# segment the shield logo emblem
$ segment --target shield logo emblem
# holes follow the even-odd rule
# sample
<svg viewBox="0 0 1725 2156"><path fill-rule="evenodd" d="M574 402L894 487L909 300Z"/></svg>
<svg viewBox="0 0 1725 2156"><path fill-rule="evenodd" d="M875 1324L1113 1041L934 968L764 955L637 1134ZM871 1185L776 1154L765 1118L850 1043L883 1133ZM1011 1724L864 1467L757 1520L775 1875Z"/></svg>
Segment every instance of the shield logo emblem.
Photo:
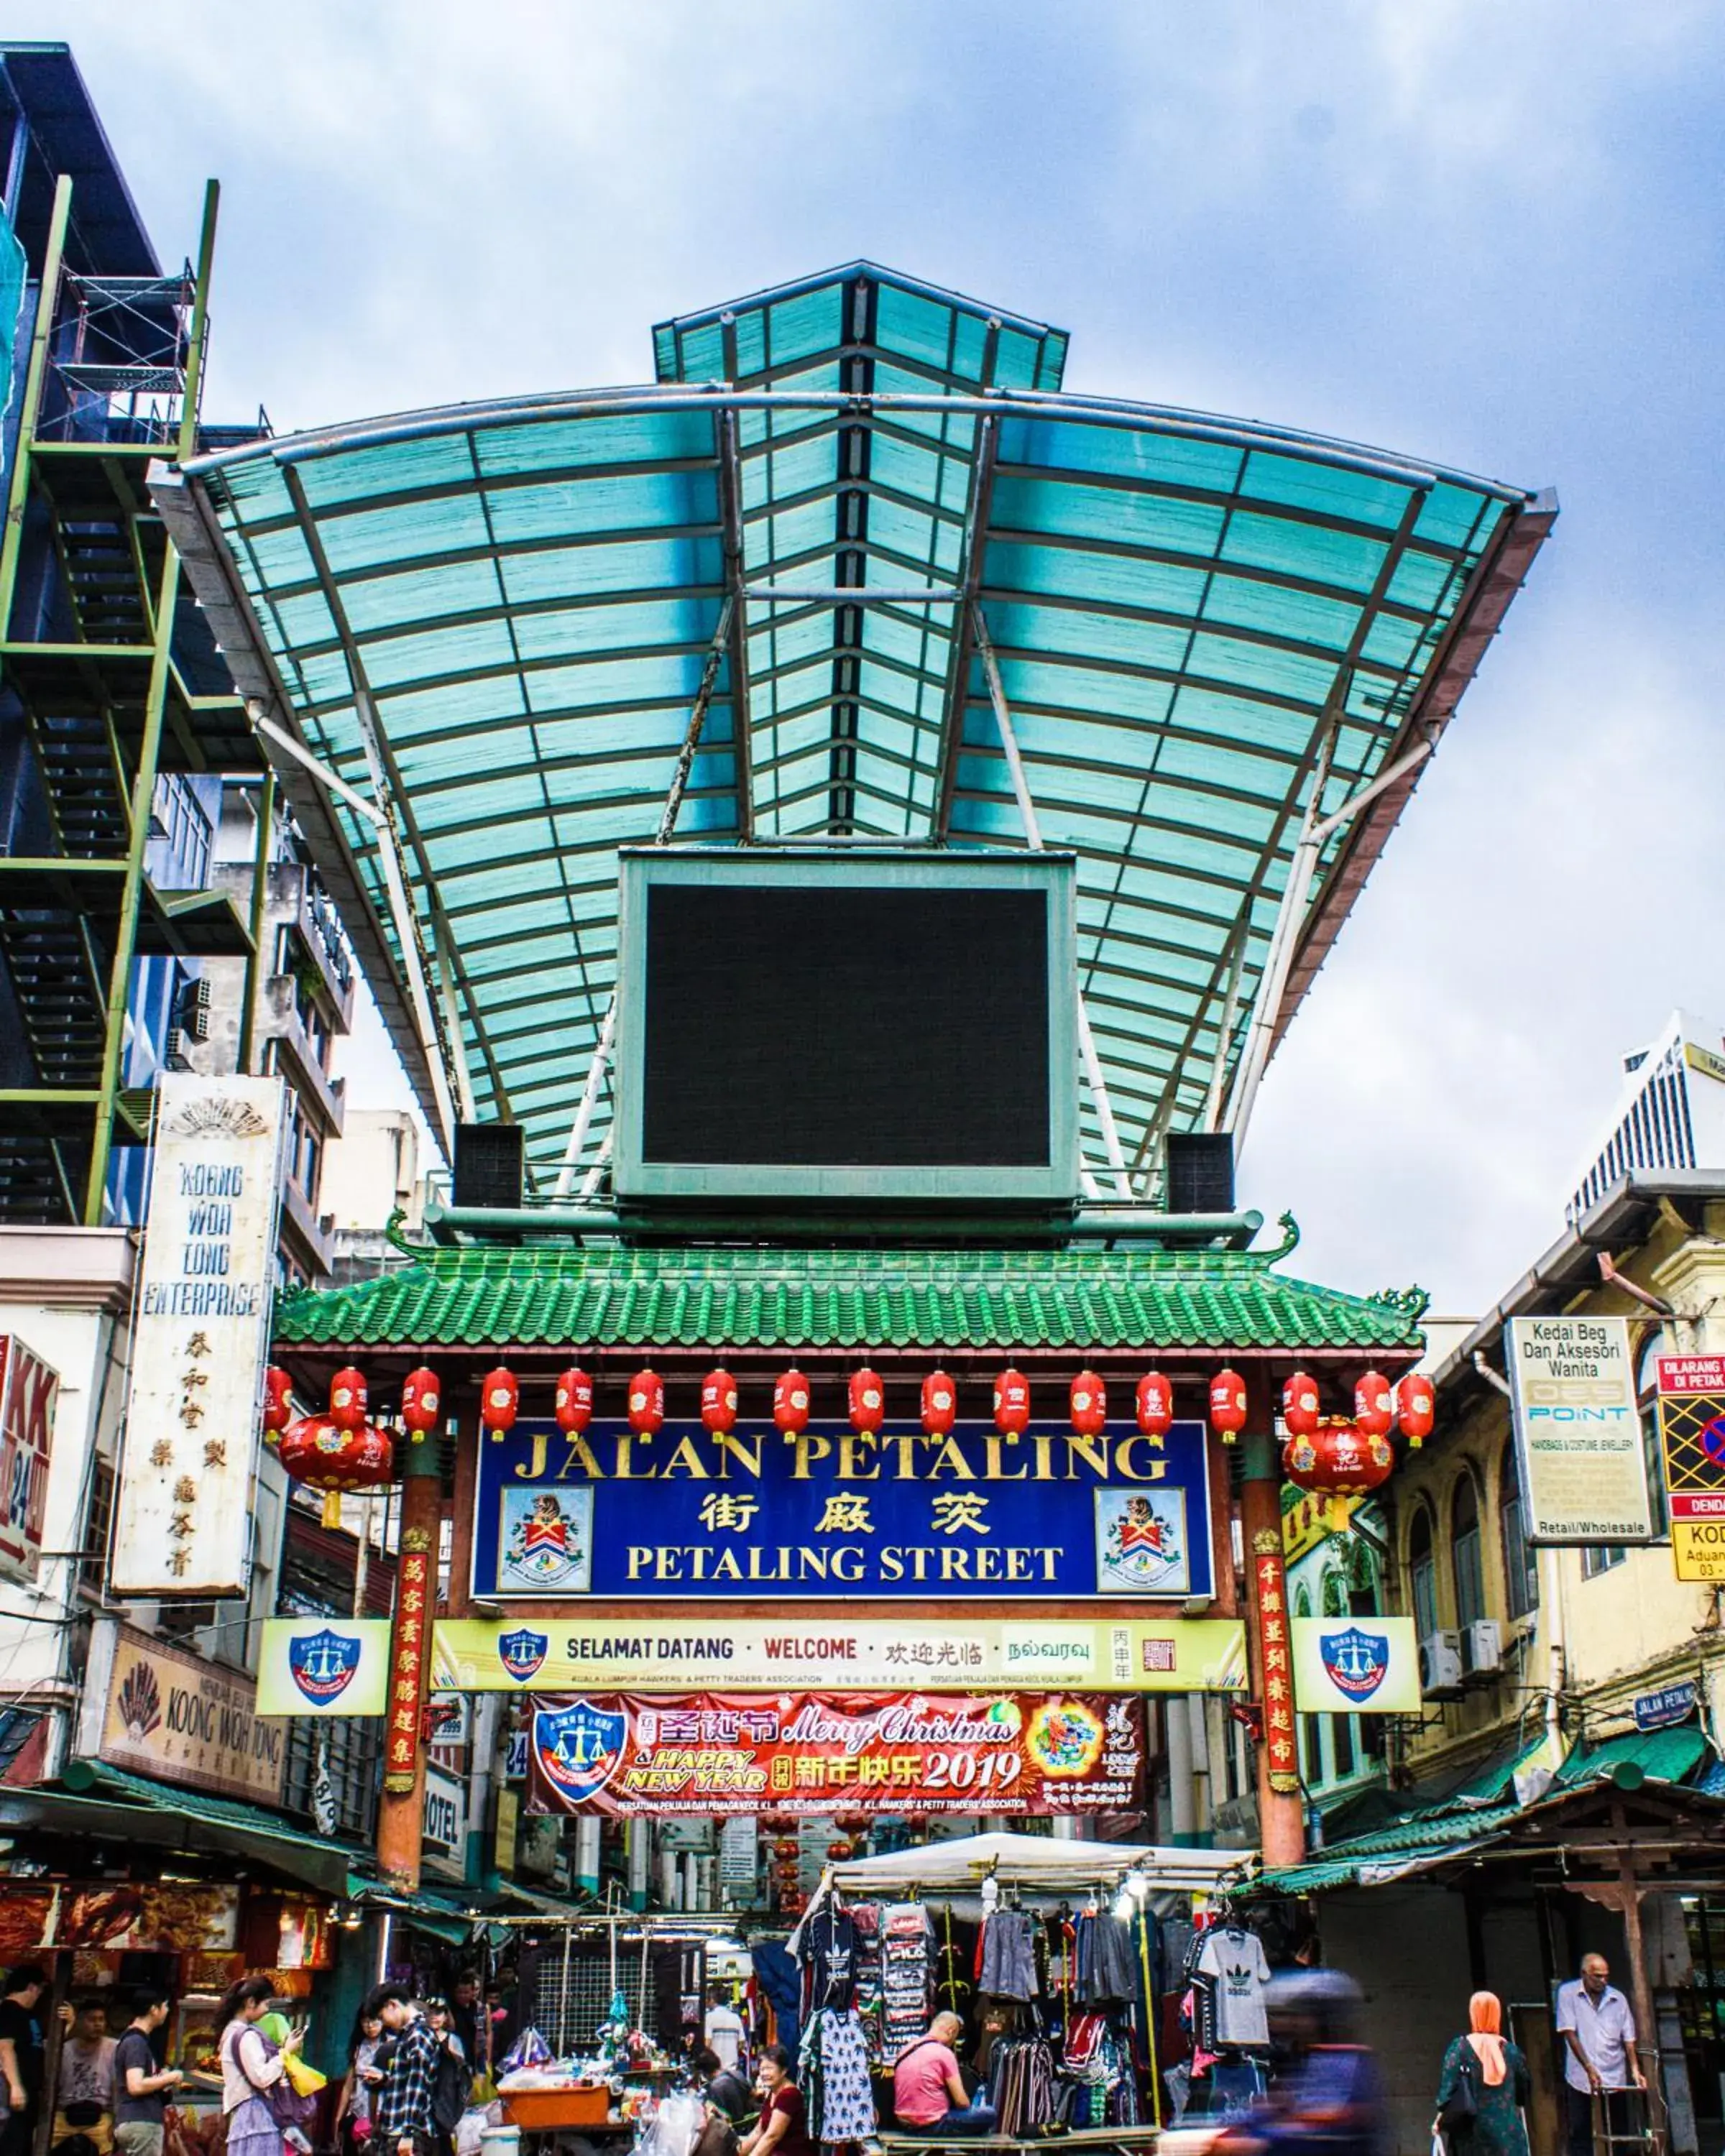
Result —
<svg viewBox="0 0 1725 2156"><path fill-rule="evenodd" d="M567 1803L578 1804L598 1794L610 1781L622 1762L628 1733L628 1716L624 1711L607 1712L583 1699L562 1710L538 1710L533 1717L532 1746L536 1765L547 1783Z"/></svg>
<svg viewBox="0 0 1725 2156"><path fill-rule="evenodd" d="M1325 1671L1336 1687L1352 1701L1363 1703L1378 1689L1389 1671L1389 1649L1388 1635L1373 1635L1355 1625L1321 1635L1320 1650Z"/></svg>
<svg viewBox="0 0 1725 2156"><path fill-rule="evenodd" d="M548 1635L522 1627L501 1635L497 1643L499 1658L506 1671L518 1682L526 1683L542 1666L548 1651Z"/></svg>
<svg viewBox="0 0 1725 2156"><path fill-rule="evenodd" d="M314 1634L292 1638L288 1645L289 1671L300 1693L314 1707L328 1706L347 1691L357 1671L362 1654L362 1639L325 1627Z"/></svg>

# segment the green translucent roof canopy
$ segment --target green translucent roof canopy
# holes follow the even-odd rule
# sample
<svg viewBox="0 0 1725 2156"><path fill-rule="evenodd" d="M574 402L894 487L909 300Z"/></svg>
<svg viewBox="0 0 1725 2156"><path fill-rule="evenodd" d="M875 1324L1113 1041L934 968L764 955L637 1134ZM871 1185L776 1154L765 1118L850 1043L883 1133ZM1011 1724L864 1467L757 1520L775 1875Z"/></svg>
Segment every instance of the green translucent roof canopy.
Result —
<svg viewBox="0 0 1725 2156"><path fill-rule="evenodd" d="M1409 757L1445 725L1556 511L1548 498L1301 434L1065 392L1065 335L862 264L659 326L655 385L454 407L259 443L158 475L157 495L243 690L372 812L329 793L279 742L273 747L404 1056L429 1103L434 1062L454 1074L445 1094L523 1122L536 1188L555 1182L615 982L617 849L657 838L698 705L702 720L674 828L677 841L1025 844L1009 736L1040 842L1078 855L1081 984L1125 1158L1142 1169L1157 1132L1213 1117L1240 1060L1300 834L1389 770L1392 782L1316 848L1272 1026L1297 1004L1415 780ZM1091 1101L1084 1132L1087 1166L1106 1174L1105 1137ZM600 1092L588 1125L590 1157L609 1113Z"/></svg>

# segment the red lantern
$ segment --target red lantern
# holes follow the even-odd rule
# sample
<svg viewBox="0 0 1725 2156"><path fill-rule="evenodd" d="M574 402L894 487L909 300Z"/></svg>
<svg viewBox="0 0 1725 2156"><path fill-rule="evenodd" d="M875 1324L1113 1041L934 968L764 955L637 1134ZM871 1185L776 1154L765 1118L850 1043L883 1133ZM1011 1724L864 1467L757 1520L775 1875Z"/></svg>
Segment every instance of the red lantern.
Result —
<svg viewBox="0 0 1725 2156"><path fill-rule="evenodd" d="M404 1425L410 1432L423 1435L434 1430L439 1420L441 1400L439 1383L434 1371L422 1365L411 1371L403 1383L401 1416Z"/></svg>
<svg viewBox="0 0 1725 2156"><path fill-rule="evenodd" d="M773 1845L773 1854L776 1858L793 1861L798 1857L800 1851L800 1843L795 1839L787 1838L776 1840Z"/></svg>
<svg viewBox="0 0 1725 2156"><path fill-rule="evenodd" d="M1139 1380L1136 1390L1137 1424L1141 1434L1154 1438L1164 1438L1173 1424L1174 1409L1173 1384L1162 1373L1152 1371Z"/></svg>
<svg viewBox="0 0 1725 2156"><path fill-rule="evenodd" d="M1083 1435L1096 1435L1105 1429L1106 1419L1106 1391L1102 1381L1094 1372L1086 1368L1072 1381L1070 1394L1070 1419L1075 1430Z"/></svg>
<svg viewBox="0 0 1725 2156"><path fill-rule="evenodd" d="M1247 1419L1247 1397L1243 1379L1233 1369L1225 1368L1214 1377L1209 1386L1209 1420L1211 1427L1220 1435L1224 1444L1233 1443Z"/></svg>
<svg viewBox="0 0 1725 2156"><path fill-rule="evenodd" d="M826 1856L830 1861L839 1861L847 1859L854 1854L853 1846L850 1840L840 1839L829 1843L826 1847Z"/></svg>
<svg viewBox="0 0 1725 2156"><path fill-rule="evenodd" d="M291 1424L280 1435L279 1451L282 1466L290 1477L326 1493L322 1524L332 1529L340 1526L340 1496L344 1491L375 1486L393 1480L393 1445L388 1432L363 1423L357 1428L344 1428L326 1417L305 1417Z"/></svg>
<svg viewBox="0 0 1725 2156"><path fill-rule="evenodd" d="M1435 1391L1430 1378L1419 1372L1409 1372L1399 1380L1395 1394L1398 1424L1410 1449L1419 1450L1435 1426Z"/></svg>
<svg viewBox="0 0 1725 2156"><path fill-rule="evenodd" d="M712 1369L703 1380L701 1394L701 1418L706 1429L715 1435L729 1432L736 1423L738 1407L738 1394L734 1378L722 1366Z"/></svg>
<svg viewBox="0 0 1725 2156"><path fill-rule="evenodd" d="M860 1434L874 1434L879 1430L884 1419L884 1390L881 1379L873 1369L865 1366L852 1373L849 1382L849 1414L853 1428Z"/></svg>
<svg viewBox="0 0 1725 2156"><path fill-rule="evenodd" d="M809 1381L803 1373L794 1366L780 1375L775 1384L773 1411L775 1422L781 1432L789 1435L798 1433L806 1426L809 1415Z"/></svg>
<svg viewBox="0 0 1725 2156"><path fill-rule="evenodd" d="M790 1835L796 1831L798 1823L797 1815L793 1814L771 1813L762 1816L759 1823L762 1831L770 1835Z"/></svg>
<svg viewBox="0 0 1725 2156"><path fill-rule="evenodd" d="M367 1383L363 1375L356 1367L346 1366L336 1371L331 1380L328 1419L341 1430L357 1430L365 1424L367 1402Z"/></svg>
<svg viewBox="0 0 1725 2156"><path fill-rule="evenodd" d="M499 1366L482 1378L480 1391L480 1416L482 1425L491 1433L494 1440L499 1440L513 1426L518 1406L518 1382L507 1367Z"/></svg>
<svg viewBox="0 0 1725 2156"><path fill-rule="evenodd" d="M1304 1372L1296 1371L1289 1377L1283 1389L1282 1403L1283 1420L1290 1435L1309 1437L1319 1425L1320 1400L1315 1381Z"/></svg>
<svg viewBox="0 0 1725 2156"><path fill-rule="evenodd" d="M1284 1451L1283 1466L1286 1478L1304 1490L1328 1494L1362 1496L1381 1486L1394 1469L1394 1453L1386 1436L1363 1430L1357 1424L1342 1419L1322 1422L1314 1433L1291 1437Z"/></svg>
<svg viewBox="0 0 1725 2156"><path fill-rule="evenodd" d="M628 1419L631 1430L639 1435L650 1435L662 1425L664 1416L664 1381L649 1368L644 1368L631 1380L628 1397Z"/></svg>
<svg viewBox="0 0 1725 2156"><path fill-rule="evenodd" d="M956 1384L948 1374L938 1368L924 1378L921 1393L922 1422L924 1432L931 1435L944 1435L951 1432L956 1418Z"/></svg>
<svg viewBox="0 0 1725 2156"><path fill-rule="evenodd" d="M1026 1428L1030 1417L1030 1394L1028 1381L1014 1368L1008 1367L996 1381L993 1392L994 1419L998 1430L1004 1434L1019 1434Z"/></svg>
<svg viewBox="0 0 1725 2156"><path fill-rule="evenodd" d="M855 1840L868 1834L873 1824L872 1815L865 1812L839 1813L835 1817L834 1823L839 1831Z"/></svg>
<svg viewBox="0 0 1725 2156"><path fill-rule="evenodd" d="M1361 1430L1372 1435L1383 1436L1389 1432L1394 1414L1390 1389L1386 1379L1376 1370L1368 1370L1362 1377L1355 1387L1354 1419Z"/></svg>
<svg viewBox="0 0 1725 2156"><path fill-rule="evenodd" d="M593 1381L590 1375L578 1367L571 1366L560 1375L556 1386L554 1413L560 1429L571 1435L583 1431L591 1419L593 1403Z"/></svg>
<svg viewBox="0 0 1725 2156"><path fill-rule="evenodd" d="M271 1366L265 1372L261 1425L266 1433L278 1436L292 1419L292 1383L288 1373L278 1367Z"/></svg>

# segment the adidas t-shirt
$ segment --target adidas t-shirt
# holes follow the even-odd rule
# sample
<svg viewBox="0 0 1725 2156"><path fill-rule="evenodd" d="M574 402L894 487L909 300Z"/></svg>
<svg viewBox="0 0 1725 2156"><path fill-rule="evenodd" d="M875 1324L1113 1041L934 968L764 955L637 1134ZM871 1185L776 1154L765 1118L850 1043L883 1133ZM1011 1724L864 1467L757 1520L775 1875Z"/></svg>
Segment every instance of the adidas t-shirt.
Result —
<svg viewBox="0 0 1725 2156"><path fill-rule="evenodd" d="M1261 1945L1255 1935L1245 1932L1215 1930L1207 1938L1196 1967L1214 1979L1215 2036L1219 2046L1263 2046L1269 2042L1269 2032L1264 1994L1271 1976Z"/></svg>

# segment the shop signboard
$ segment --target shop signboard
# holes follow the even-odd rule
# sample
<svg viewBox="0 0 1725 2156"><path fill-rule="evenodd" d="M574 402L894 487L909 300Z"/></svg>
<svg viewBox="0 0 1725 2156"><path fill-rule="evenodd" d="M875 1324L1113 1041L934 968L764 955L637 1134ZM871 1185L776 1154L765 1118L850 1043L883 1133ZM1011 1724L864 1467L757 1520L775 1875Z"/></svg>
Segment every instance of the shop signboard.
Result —
<svg viewBox="0 0 1725 2156"><path fill-rule="evenodd" d="M1141 1802L1143 1757L1142 1702L1131 1698L1081 1693L893 1692L845 1697L793 1691L772 1698L753 1694L586 1695L538 1707L531 1724L529 1809L539 1813L597 1812L612 1816L753 1814L763 1809L826 1817L837 1806L865 1811L1060 1817L1133 1809Z"/></svg>
<svg viewBox="0 0 1725 2156"><path fill-rule="evenodd" d="M1668 1496L1675 1573L1680 1580L1725 1584L1725 1356L1685 1356L1657 1358L1657 1410Z"/></svg>
<svg viewBox="0 0 1725 2156"><path fill-rule="evenodd" d="M1415 1623L1412 1618L1348 1616L1337 1618L1292 1617L1289 1620L1296 1708L1301 1713L1349 1714L1353 1713L1419 1714L1422 1710Z"/></svg>
<svg viewBox="0 0 1725 2156"><path fill-rule="evenodd" d="M284 1096L281 1079L164 1073L158 1081L153 1167L136 1303L125 1440L107 1586L116 1597L235 1598L246 1593L251 1571L252 1496L275 1256Z"/></svg>
<svg viewBox="0 0 1725 2156"><path fill-rule="evenodd" d="M264 1620L259 1670L257 1712L263 1716L378 1717L387 1711L390 1669L388 1618L352 1620L321 1615Z"/></svg>
<svg viewBox="0 0 1725 2156"><path fill-rule="evenodd" d="M38 1573L59 1378L57 1373L16 1336L0 1334L0 1575L33 1582Z"/></svg>
<svg viewBox="0 0 1725 2156"><path fill-rule="evenodd" d="M1693 1679L1673 1682L1655 1691L1636 1696L1632 1704L1636 1729L1645 1733L1677 1726L1691 1718L1697 1712L1700 1690Z"/></svg>
<svg viewBox="0 0 1725 2156"><path fill-rule="evenodd" d="M1505 1342L1528 1540L1536 1546L1648 1543L1654 1536L1628 1321L1622 1317L1574 1315L1512 1318L1506 1326Z"/></svg>
<svg viewBox="0 0 1725 2156"><path fill-rule="evenodd" d="M466 1820L466 1789L461 1778L434 1766L428 1766L424 1786L422 1830L422 1858L427 1867L446 1876L464 1876Z"/></svg>
<svg viewBox="0 0 1725 2156"><path fill-rule="evenodd" d="M670 1424L649 1436L614 1421L566 1434L552 1422L531 1421L480 1447L472 1583L475 1596L537 1603L585 1598L820 1599L1060 1599L1119 1597L1183 1602L1214 1593L1208 1455L1203 1424L1177 1422L1163 1438L1143 1435L1128 1421L1089 1436L1060 1427L1004 1435L990 1424L968 1422L933 1437L906 1422L866 1436L839 1422L818 1422L793 1435L757 1423L714 1435L697 1422Z"/></svg>
<svg viewBox="0 0 1725 2156"><path fill-rule="evenodd" d="M1244 1625L1230 1619L1101 1620L965 1619L962 1627L951 1623L824 1616L816 1622L733 1618L722 1611L695 1622L648 1619L593 1622L572 1613L490 1620L442 1620L432 1628L432 1682L438 1689L470 1691L680 1691L711 1686L730 1692L813 1688L829 1693L881 1690L919 1682L1006 1691L1035 1691L1067 1685L1093 1691L1239 1691L1246 1685Z"/></svg>
<svg viewBox="0 0 1725 2156"><path fill-rule="evenodd" d="M93 1632L80 1750L161 1781L265 1804L277 1800L283 1777L287 1732L282 1722L260 1716L251 1678L119 1626L99 1621Z"/></svg>

